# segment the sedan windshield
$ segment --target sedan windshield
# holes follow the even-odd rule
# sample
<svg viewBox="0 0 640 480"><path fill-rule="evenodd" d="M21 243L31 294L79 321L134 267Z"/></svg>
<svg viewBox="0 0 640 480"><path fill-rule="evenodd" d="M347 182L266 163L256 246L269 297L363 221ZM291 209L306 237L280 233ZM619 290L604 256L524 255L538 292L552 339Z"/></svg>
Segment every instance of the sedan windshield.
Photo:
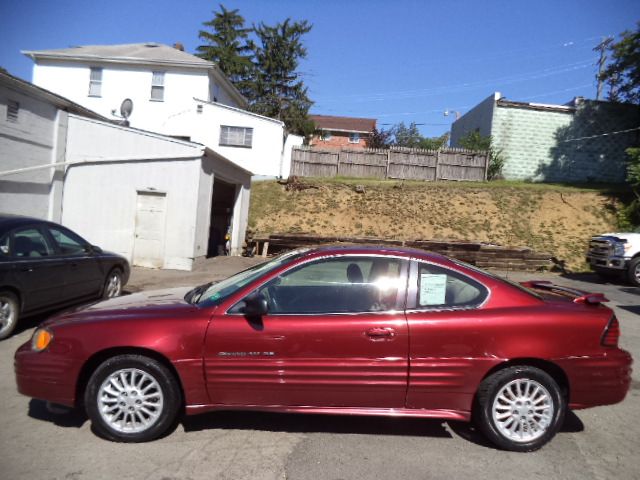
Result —
<svg viewBox="0 0 640 480"><path fill-rule="evenodd" d="M218 304L239 289L245 286L261 276L279 267L284 264L294 260L305 254L309 249L298 249L279 256L268 262L256 265L221 281L216 283L205 284L195 288L186 294L185 300L192 304L196 304L200 306L212 306Z"/></svg>

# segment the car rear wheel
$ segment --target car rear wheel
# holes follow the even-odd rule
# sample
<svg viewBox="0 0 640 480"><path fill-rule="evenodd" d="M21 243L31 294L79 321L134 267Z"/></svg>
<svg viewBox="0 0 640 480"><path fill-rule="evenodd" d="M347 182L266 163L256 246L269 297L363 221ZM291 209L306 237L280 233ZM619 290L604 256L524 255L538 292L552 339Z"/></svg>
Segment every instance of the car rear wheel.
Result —
<svg viewBox="0 0 640 480"><path fill-rule="evenodd" d="M4 339L10 336L17 326L19 313L19 302L17 296L11 292L3 290L0 293L0 340Z"/></svg>
<svg viewBox="0 0 640 480"><path fill-rule="evenodd" d="M640 257L636 257L630 261L628 272L628 278L631 283L636 286L640 286Z"/></svg>
<svg viewBox="0 0 640 480"><path fill-rule="evenodd" d="M489 440L501 448L512 451L527 452L537 450L550 441L562 425L566 409L566 403L558 385L552 377L542 370L528 366L515 366L498 371L483 381L478 392L478 409L477 413L480 427Z"/></svg>
<svg viewBox="0 0 640 480"><path fill-rule="evenodd" d="M122 272L118 269L111 270L106 279L105 284L103 291L103 298L107 299L116 297L120 295L122 291Z"/></svg>
<svg viewBox="0 0 640 480"><path fill-rule="evenodd" d="M98 367L89 380L85 393L85 407L96 433L110 440L122 442L143 442L155 439L167 433L175 424L181 404L181 392L176 378L164 365L153 359L139 355L120 355L107 360Z"/></svg>

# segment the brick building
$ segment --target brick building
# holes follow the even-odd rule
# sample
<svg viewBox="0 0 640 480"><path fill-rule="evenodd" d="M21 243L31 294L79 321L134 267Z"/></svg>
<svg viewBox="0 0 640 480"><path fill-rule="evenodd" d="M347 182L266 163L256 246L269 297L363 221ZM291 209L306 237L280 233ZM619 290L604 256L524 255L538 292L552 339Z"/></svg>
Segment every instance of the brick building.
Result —
<svg viewBox="0 0 640 480"><path fill-rule="evenodd" d="M348 148L363 149L368 147L368 141L370 134L376 127L376 120L363 118L345 117L318 115L309 115L310 119L315 123L316 131L310 142L310 146L321 148Z"/></svg>
<svg viewBox="0 0 640 480"><path fill-rule="evenodd" d="M582 99L578 97L564 105L517 102L501 97L500 93L495 93L470 110L452 125L451 142L452 147L459 146L459 140L470 132L477 131L483 136L492 135L495 149L501 151L505 161L503 176L507 179L559 182L623 182L626 175L626 148L638 144L640 139L640 106Z"/></svg>

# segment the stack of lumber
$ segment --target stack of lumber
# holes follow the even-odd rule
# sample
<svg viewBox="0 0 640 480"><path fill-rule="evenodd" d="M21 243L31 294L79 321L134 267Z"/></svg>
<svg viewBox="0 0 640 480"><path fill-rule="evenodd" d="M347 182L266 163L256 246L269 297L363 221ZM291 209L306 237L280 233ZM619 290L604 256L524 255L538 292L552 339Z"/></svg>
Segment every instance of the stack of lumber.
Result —
<svg viewBox="0 0 640 480"><path fill-rule="evenodd" d="M265 255L268 247L268 253L274 253L306 246L317 246L331 244L357 244L399 246L409 247L442 254L471 264L483 268L489 267L504 270L524 270L533 271L549 269L553 266L552 254L543 252L537 252L527 247L509 247L479 242L464 241L422 240L396 240L371 237L355 237L321 236L302 234L288 234L271 234L267 236L255 236L248 242L248 246L251 251Z"/></svg>

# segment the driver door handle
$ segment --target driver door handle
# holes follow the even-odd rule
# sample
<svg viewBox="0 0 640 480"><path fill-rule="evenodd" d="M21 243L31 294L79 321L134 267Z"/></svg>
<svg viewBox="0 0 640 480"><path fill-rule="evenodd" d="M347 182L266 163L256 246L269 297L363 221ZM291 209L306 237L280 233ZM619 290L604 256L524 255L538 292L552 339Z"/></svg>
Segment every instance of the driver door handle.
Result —
<svg viewBox="0 0 640 480"><path fill-rule="evenodd" d="M395 329L388 327L375 327L367 330L366 333L367 336L373 339L390 338L395 336Z"/></svg>

